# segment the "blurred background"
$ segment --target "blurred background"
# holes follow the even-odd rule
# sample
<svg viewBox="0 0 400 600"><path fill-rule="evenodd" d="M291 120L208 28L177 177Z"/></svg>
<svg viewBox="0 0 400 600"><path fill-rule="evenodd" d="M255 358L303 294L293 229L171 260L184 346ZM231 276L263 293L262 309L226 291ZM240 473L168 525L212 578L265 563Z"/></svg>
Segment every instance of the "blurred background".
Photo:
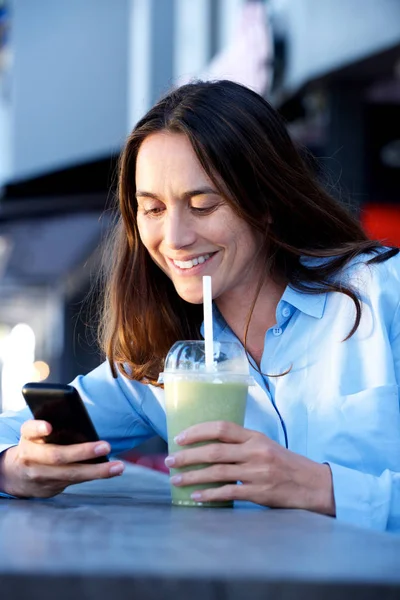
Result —
<svg viewBox="0 0 400 600"><path fill-rule="evenodd" d="M67 382L101 363L90 306L86 299L99 263L99 246L112 222L109 207L114 195L116 162L125 138L139 118L165 91L192 78L227 78L249 85L281 111L295 140L313 154L313 166L331 191L354 209L372 237L400 246L400 0L67 0L0 0L0 411L24 406L20 388L27 381ZM156 457L164 449L160 439L132 453L130 458L161 469Z"/></svg>

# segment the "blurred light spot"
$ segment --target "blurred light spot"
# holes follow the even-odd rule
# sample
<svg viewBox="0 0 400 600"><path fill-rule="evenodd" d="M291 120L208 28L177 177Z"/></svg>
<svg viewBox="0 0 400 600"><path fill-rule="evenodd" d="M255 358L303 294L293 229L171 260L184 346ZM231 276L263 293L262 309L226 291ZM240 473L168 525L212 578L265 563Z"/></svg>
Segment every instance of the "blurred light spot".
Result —
<svg viewBox="0 0 400 600"><path fill-rule="evenodd" d="M50 373L50 369L48 364L46 362L42 361L35 361L33 364L33 381L39 382L47 379Z"/></svg>
<svg viewBox="0 0 400 600"><path fill-rule="evenodd" d="M392 168L400 168L400 140L393 140L381 148L381 160L383 164L387 167Z"/></svg>
<svg viewBox="0 0 400 600"><path fill-rule="evenodd" d="M26 405L21 392L21 390L24 384L32 380L32 366L34 362L35 344L35 335L33 329L28 325L24 323L20 323L13 327L10 333L3 342L2 354L3 364L1 375L2 401L2 410L18 410Z"/></svg>

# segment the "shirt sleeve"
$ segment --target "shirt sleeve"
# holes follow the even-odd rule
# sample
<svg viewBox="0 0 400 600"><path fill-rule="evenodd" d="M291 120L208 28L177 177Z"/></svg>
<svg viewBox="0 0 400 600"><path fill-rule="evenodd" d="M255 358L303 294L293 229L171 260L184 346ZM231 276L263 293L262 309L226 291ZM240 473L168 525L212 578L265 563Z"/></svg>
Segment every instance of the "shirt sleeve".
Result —
<svg viewBox="0 0 400 600"><path fill-rule="evenodd" d="M336 506L336 518L341 521L368 528L379 530L400 530L400 473L396 473L386 469L380 476L376 476L345 467L328 461L332 473L334 494Z"/></svg>
<svg viewBox="0 0 400 600"><path fill-rule="evenodd" d="M338 520L378 530L400 530L400 473L387 469L382 472L379 476L365 473L327 461L331 469L333 481L334 494L336 505L336 516ZM398 387L400 385L400 303L395 313L389 333L391 344L394 369Z"/></svg>
<svg viewBox="0 0 400 600"><path fill-rule="evenodd" d="M136 381L129 380L120 373L116 379L112 375L109 363L107 361L87 375L77 377L71 383L78 391L86 406L100 439L110 442L112 454L119 453L132 448L155 435L157 430L146 416L142 409L144 401L151 392L147 386Z"/></svg>
<svg viewBox="0 0 400 600"><path fill-rule="evenodd" d="M17 412L12 412L10 411L0 414L0 455L9 448L18 444L20 436L20 429L23 422L33 417L29 409L27 407ZM12 498L14 497L0 491L0 498L4 497L7 498Z"/></svg>
<svg viewBox="0 0 400 600"><path fill-rule="evenodd" d="M28 407L16 412L8 411L4 413L0 414L0 454L10 447L18 444L20 437L20 430L22 423L33 417Z"/></svg>
<svg viewBox="0 0 400 600"><path fill-rule="evenodd" d="M113 378L109 363L105 362L87 375L78 377L71 383L78 391L86 407L100 438L109 442L111 446L111 453L115 454L131 448L154 436L156 432L142 410L143 400L149 392L146 386L135 381L131 381L119 374L117 379ZM8 411L0 415L0 454L19 442L21 425L27 420L32 418L31 410L27 407L17 412ZM0 491L0 497L10 497Z"/></svg>

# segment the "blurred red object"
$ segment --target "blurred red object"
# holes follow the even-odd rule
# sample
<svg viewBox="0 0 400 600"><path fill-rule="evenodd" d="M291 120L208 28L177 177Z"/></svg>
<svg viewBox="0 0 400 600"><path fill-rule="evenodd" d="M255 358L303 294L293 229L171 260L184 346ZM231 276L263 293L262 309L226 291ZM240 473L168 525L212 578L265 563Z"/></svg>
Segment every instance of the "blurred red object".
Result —
<svg viewBox="0 0 400 600"><path fill-rule="evenodd" d="M361 214L361 222L369 237L372 239L378 240L387 245L396 246L400 246L400 205L392 204L366 204L363 208Z"/></svg>
<svg viewBox="0 0 400 600"><path fill-rule="evenodd" d="M141 454L137 452L133 451L128 452L124 453L123 459L128 462L136 464L161 472L169 474L169 469L165 466L164 462L167 455L165 454Z"/></svg>

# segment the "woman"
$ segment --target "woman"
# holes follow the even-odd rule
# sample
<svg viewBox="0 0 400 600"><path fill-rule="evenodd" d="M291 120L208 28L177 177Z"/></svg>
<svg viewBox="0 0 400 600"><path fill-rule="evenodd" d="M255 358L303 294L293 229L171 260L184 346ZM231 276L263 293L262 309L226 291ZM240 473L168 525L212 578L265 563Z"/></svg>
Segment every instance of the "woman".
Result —
<svg viewBox="0 0 400 600"><path fill-rule="evenodd" d="M119 187L120 217L108 258L101 338L107 361L88 375L74 379L103 442L63 447L42 444L50 424L31 420L27 410L0 418L1 491L16 496L52 496L72 483L121 474L123 463L75 464L96 455L128 449L156 433L166 438L163 389L155 385L167 351L176 340L201 338L203 274L213 276L215 338L222 340L239 340L245 345L257 385L250 388L244 429L231 423L204 423L181 433L182 451L166 459L168 467L210 463L206 469L186 472L174 485L241 481L197 494L199 500L246 499L266 506L303 508L380 530L400 526L400 421L398 391L400 372L400 260L397 249L384 248L367 238L357 221L321 188L302 161L277 113L260 96L232 81L187 84L166 96L140 121L129 138L121 157ZM195 449L185 449L185 444L211 440L215 442Z"/></svg>

